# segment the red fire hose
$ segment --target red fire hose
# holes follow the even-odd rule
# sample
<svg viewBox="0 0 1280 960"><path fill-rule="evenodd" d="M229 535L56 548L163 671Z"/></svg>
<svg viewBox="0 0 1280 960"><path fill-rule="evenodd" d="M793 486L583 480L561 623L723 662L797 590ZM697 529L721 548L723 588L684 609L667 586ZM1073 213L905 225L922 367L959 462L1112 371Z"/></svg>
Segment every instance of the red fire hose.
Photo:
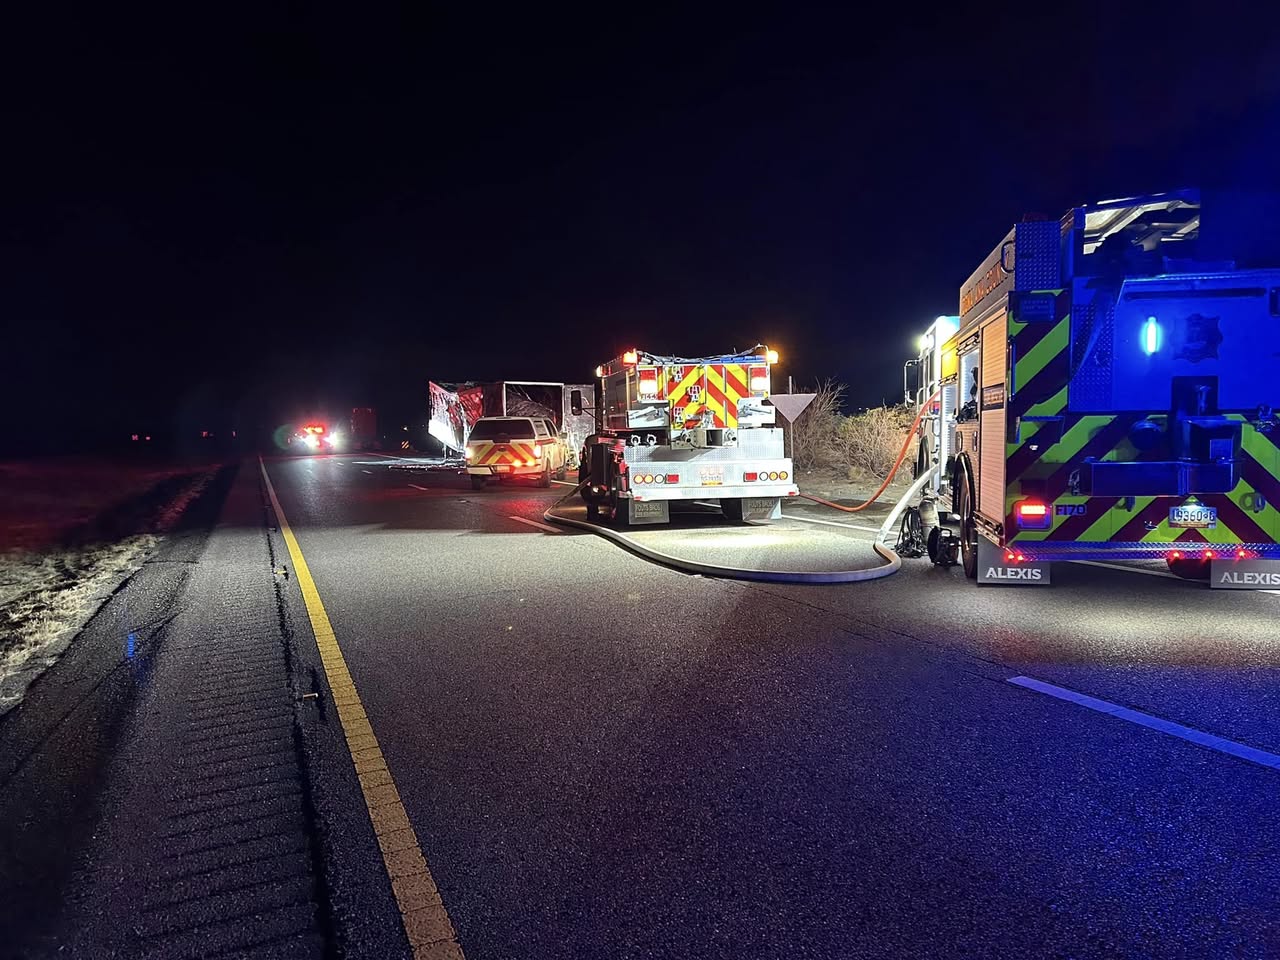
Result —
<svg viewBox="0 0 1280 960"><path fill-rule="evenodd" d="M868 507L877 501L892 481L904 459L925 412L928 408L938 397L940 393L936 393L922 405L907 435L905 441L889 474L876 492L865 502L856 506L843 506L821 498L800 492L799 496L812 501L843 512L858 512Z"/></svg>

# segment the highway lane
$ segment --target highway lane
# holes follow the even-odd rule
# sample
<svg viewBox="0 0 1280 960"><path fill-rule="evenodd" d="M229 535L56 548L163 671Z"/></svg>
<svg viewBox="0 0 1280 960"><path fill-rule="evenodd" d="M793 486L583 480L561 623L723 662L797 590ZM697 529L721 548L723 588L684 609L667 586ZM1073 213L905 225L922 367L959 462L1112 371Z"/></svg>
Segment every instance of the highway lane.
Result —
<svg viewBox="0 0 1280 960"><path fill-rule="evenodd" d="M707 580L652 566L589 534L551 533L531 525L565 488L474 491L437 474L401 471L391 459L354 456L272 461L268 467L467 956L1141 956L1270 955L1280 950L1273 770L1008 683L1025 674L1263 748L1280 749L1274 723L1274 596L1214 593L1182 582L1078 566L1055 569L1055 586L1046 590L976 589L958 573L909 562L898 576L862 586L790 587ZM850 551L865 549L865 533L849 529Z"/></svg>

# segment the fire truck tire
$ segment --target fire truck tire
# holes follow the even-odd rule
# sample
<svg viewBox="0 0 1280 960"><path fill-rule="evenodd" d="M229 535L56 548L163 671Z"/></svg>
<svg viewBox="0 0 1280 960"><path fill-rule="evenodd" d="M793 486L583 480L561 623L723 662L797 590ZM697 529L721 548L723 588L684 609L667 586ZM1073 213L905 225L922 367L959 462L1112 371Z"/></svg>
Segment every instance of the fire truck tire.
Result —
<svg viewBox="0 0 1280 960"><path fill-rule="evenodd" d="M744 522L742 500L738 498L721 498L720 505L723 514L731 523L740 524Z"/></svg>
<svg viewBox="0 0 1280 960"><path fill-rule="evenodd" d="M472 489L479 491L485 489L487 482L487 478L482 476L473 475L470 477Z"/></svg>
<svg viewBox="0 0 1280 960"><path fill-rule="evenodd" d="M624 530L630 528L629 512L628 505L622 502L615 496L611 501L612 525L617 529Z"/></svg>
<svg viewBox="0 0 1280 960"><path fill-rule="evenodd" d="M1195 558L1172 558L1166 557L1166 562L1169 572L1181 579L1207 581L1210 576L1210 565L1208 561Z"/></svg>
<svg viewBox="0 0 1280 960"><path fill-rule="evenodd" d="M978 550L977 533L972 500L971 487L966 476L958 473L956 478L957 484L957 512L959 516L959 533L961 557L965 576L969 579L976 579L978 571Z"/></svg>

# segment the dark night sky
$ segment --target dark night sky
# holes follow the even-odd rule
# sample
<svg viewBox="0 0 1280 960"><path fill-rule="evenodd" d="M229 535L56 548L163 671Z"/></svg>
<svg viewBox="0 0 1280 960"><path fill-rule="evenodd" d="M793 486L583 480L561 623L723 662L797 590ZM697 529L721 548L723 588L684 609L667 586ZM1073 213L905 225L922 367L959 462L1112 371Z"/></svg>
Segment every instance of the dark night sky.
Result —
<svg viewBox="0 0 1280 960"><path fill-rule="evenodd" d="M1071 203L1210 180L1272 177L1280 143L1280 48L1275 27L1216 3L1158 23L1099 4L1068 4L1053 21L997 3L939 15L917 6L835 14L793 3L769 8L584 12L517 16L479 5L321 8L300 5L141 12L56 7L8 38L20 49L6 113L8 181L0 263L12 395L61 422L85 416L104 430L211 418L214 409L278 420L302 411L372 403L387 411L423 407L427 379L578 379L626 346L694 355L766 340L783 352L782 375L845 380L857 406L898 396L901 365L920 326L956 306L958 286L1016 219L1033 210L1057 216ZM20 415L15 438L30 424L49 434L43 416Z"/></svg>

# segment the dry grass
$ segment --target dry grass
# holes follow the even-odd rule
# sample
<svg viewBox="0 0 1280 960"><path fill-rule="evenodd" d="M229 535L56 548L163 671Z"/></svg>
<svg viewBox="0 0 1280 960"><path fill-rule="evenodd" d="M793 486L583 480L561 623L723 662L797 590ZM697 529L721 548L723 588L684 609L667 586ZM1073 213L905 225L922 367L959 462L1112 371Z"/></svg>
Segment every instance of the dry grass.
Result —
<svg viewBox="0 0 1280 960"><path fill-rule="evenodd" d="M816 385L813 390L817 395L795 421L786 427L791 432L790 441L794 465L801 469L811 469L831 466L836 459L838 445L836 440L843 417L841 411L845 387L828 380Z"/></svg>
<svg viewBox="0 0 1280 960"><path fill-rule="evenodd" d="M849 471L850 479L868 477L880 480L887 476L902 449L915 414L899 405L898 407L873 407L859 414L842 418L836 438L837 450L837 464Z"/></svg>
<svg viewBox="0 0 1280 960"><path fill-rule="evenodd" d="M72 505L43 518L43 525L37 526L33 517L30 534L22 538L27 544L46 543L56 530L64 541L62 546L0 551L0 715L17 704L32 681L49 668L115 587L138 568L166 531L172 528L192 501L208 486L212 473L190 474L171 495L155 503L144 513L132 514L135 531L109 540L74 543L73 531L92 524L93 517L67 529L68 517L87 509L95 494L81 494ZM174 481L173 471L161 471L145 478L133 477L134 483L154 488L157 479ZM43 492L32 492L26 502L41 499ZM111 487L117 493L123 483Z"/></svg>
<svg viewBox="0 0 1280 960"><path fill-rule="evenodd" d="M137 569L158 538L149 534L131 537L116 543L38 554L21 553L0 555L0 715L20 701L28 685L54 662L119 581Z"/></svg>
<svg viewBox="0 0 1280 960"><path fill-rule="evenodd" d="M914 412L903 406L875 407L854 415L846 415L841 411L845 388L842 384L826 381L812 389L817 395L791 428L794 442L793 459L797 468L814 471L837 471L850 480L884 480L898 456L914 417Z"/></svg>

